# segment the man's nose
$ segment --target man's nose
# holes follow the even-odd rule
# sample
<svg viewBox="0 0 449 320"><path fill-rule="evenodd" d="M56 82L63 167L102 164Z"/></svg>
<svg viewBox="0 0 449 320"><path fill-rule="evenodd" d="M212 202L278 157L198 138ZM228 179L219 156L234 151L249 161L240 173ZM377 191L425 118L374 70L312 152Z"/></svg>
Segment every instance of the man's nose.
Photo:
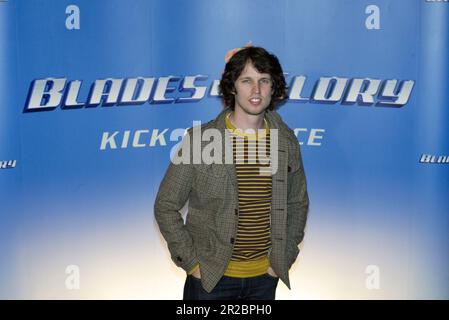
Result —
<svg viewBox="0 0 449 320"><path fill-rule="evenodd" d="M256 81L253 87L254 92L256 93L260 93L260 84L257 82Z"/></svg>

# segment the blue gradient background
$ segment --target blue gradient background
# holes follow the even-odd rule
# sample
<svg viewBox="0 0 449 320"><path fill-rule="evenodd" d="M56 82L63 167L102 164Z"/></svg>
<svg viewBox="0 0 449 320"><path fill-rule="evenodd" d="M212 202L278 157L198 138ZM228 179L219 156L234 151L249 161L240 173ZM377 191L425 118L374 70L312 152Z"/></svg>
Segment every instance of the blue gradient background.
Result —
<svg viewBox="0 0 449 320"><path fill-rule="evenodd" d="M90 86L96 79L178 75L208 75L205 86L220 78L226 51L251 41L276 53L289 76L306 75L308 79L303 91L306 97L320 76L415 80L415 86L409 101L403 108L287 102L279 111L290 128L322 128L326 130L321 146L301 145L311 204L306 235L299 258L291 270L292 291L280 284L277 297L283 299L449 299L449 165L426 165L418 163L422 153L448 155L449 4L407 0L349 1L287 1L250 0L212 1L200 0L180 1L86 1L10 1L0 4L0 160L17 159L17 168L0 171L0 298L115 299L180 299L185 273L173 264L153 217L153 203L159 184L168 165L171 142L164 146L99 151L103 132L191 127L194 120L209 121L221 110L221 101L215 97L206 97L199 102L102 107L22 113L31 81L48 77L61 77L83 81L79 102L85 100ZM65 27L65 9L70 3L80 7L81 29L69 31ZM367 30L365 8L373 3L381 9L381 30ZM77 265L80 269L80 290L68 290L65 285L67 265ZM380 289L367 290L365 269L370 265L379 266Z"/></svg>

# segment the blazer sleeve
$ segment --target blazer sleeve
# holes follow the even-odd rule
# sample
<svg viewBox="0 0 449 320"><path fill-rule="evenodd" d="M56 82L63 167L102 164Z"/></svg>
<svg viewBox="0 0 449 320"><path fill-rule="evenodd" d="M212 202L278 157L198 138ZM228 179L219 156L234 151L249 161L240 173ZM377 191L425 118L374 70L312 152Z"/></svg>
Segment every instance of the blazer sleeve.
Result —
<svg viewBox="0 0 449 320"><path fill-rule="evenodd" d="M295 261L299 253L299 245L302 241L304 237L304 231L308 215L309 205L309 201L306 178L302 159L299 144L294 144L292 152L291 165L289 165L291 171L287 173L288 177L287 213L287 261L289 268Z"/></svg>
<svg viewBox="0 0 449 320"><path fill-rule="evenodd" d="M189 164L183 163L175 164L171 161L159 188L154 205L154 211L155 217L161 232L167 244L172 259L177 266L182 268L187 272L191 271L199 262L195 250L192 238L184 224L180 211L187 201L191 190L194 173L190 154L188 157L190 161ZM177 152L179 156L182 152L189 151L191 154L191 132L189 129L189 134L185 135L182 143Z"/></svg>

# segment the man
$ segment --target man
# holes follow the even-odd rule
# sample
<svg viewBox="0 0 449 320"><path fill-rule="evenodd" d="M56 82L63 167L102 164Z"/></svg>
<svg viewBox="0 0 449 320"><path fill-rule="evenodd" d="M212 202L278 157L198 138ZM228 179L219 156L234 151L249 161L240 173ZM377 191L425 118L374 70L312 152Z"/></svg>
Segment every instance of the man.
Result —
<svg viewBox="0 0 449 320"><path fill-rule="evenodd" d="M171 163L163 179L155 201L155 216L175 264L188 273L184 289L184 300L217 299L223 300L240 299L274 299L279 277L290 289L288 272L299 252L298 246L303 239L309 203L305 176L298 142L294 133L283 121L274 109L286 96L285 79L278 59L263 48L249 46L236 51L227 63L220 84L220 89L226 107L215 120L188 130L177 155L187 161ZM208 154L206 140L197 134L198 130L202 133L209 132L216 146L210 154L216 162L207 159L197 159ZM189 204L185 225L179 211L188 200Z"/></svg>

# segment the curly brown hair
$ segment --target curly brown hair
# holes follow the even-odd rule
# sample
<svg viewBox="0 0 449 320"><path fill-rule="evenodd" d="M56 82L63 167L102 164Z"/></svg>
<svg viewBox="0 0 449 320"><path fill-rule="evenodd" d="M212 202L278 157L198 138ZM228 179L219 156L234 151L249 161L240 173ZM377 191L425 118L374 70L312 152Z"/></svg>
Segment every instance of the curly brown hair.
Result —
<svg viewBox="0 0 449 320"><path fill-rule="evenodd" d="M235 92L235 82L242 72L248 62L251 62L257 71L261 73L266 73L270 74L273 82L273 92L270 104L267 109L272 110L283 101L284 101L287 95L286 90L286 83L282 68L277 57L275 55L268 52L263 47L246 47L233 55L226 65L219 86L219 90L223 97L224 104L234 110L235 104L235 97L233 92Z"/></svg>

